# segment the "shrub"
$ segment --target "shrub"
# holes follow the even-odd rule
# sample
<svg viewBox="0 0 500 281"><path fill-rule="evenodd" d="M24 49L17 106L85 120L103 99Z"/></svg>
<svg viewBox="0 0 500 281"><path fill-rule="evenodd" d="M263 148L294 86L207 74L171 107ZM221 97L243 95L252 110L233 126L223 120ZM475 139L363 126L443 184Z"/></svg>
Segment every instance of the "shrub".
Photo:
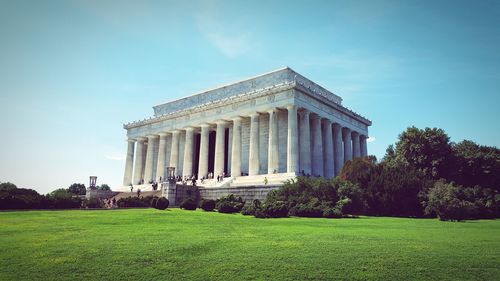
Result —
<svg viewBox="0 0 500 281"><path fill-rule="evenodd" d="M461 199L460 188L462 187L456 186L452 183L447 183L443 180L438 180L429 191L428 196L428 200L426 208L426 213L435 213L440 220L461 221L465 219L470 218L470 214L474 212L472 203Z"/></svg>
<svg viewBox="0 0 500 281"><path fill-rule="evenodd" d="M151 200L150 205L150 207L155 208L156 208L156 206L158 199L157 197L153 197Z"/></svg>
<svg viewBox="0 0 500 281"><path fill-rule="evenodd" d="M186 198L188 199L183 200L181 204L180 203L180 207L181 209L190 210L196 210L197 206L196 202L192 199L190 198Z"/></svg>
<svg viewBox="0 0 500 281"><path fill-rule="evenodd" d="M162 197L155 200L156 202L155 208L160 210L164 210L168 208L169 204L169 200L166 198Z"/></svg>
<svg viewBox="0 0 500 281"><path fill-rule="evenodd" d="M350 207L352 204L352 200L349 198L343 198L336 202L335 208L339 210L342 214L346 214L350 212L348 211L352 209Z"/></svg>
<svg viewBox="0 0 500 281"><path fill-rule="evenodd" d="M324 210L322 209L320 205L316 205L313 203L308 203L304 204L298 204L293 207L290 211L290 215L294 216L305 217L322 217L323 215Z"/></svg>
<svg viewBox="0 0 500 281"><path fill-rule="evenodd" d="M245 204L241 197L235 198L233 194L229 195L221 198L216 201L216 209L221 213L233 213L240 212Z"/></svg>
<svg viewBox="0 0 500 281"><path fill-rule="evenodd" d="M209 199L202 199L200 205L201 208L205 211L213 211L215 208L216 203L215 200Z"/></svg>
<svg viewBox="0 0 500 281"><path fill-rule="evenodd" d="M253 205L246 205L242 208L241 213L241 214L246 215L255 215L256 209Z"/></svg>
<svg viewBox="0 0 500 281"><path fill-rule="evenodd" d="M139 198L135 196L134 197L130 197L120 198L117 203L118 206L123 208L138 207L149 207L151 203L152 197L151 196Z"/></svg>
<svg viewBox="0 0 500 281"><path fill-rule="evenodd" d="M339 218L343 217L342 211L337 208L326 208L323 212L323 217L328 218Z"/></svg>
<svg viewBox="0 0 500 281"><path fill-rule="evenodd" d="M337 177L333 179L297 177L297 180L289 181L278 189L270 191L267 196L265 202L261 208L246 208L244 211L245 215L254 213L256 217L261 217L266 218L291 216L308 217L315 217L319 218L324 217L342 217L348 213L357 213L361 212L364 206L362 198L362 193L359 186L350 182Z"/></svg>
<svg viewBox="0 0 500 281"><path fill-rule="evenodd" d="M267 217L272 218L288 217L289 210L288 205L285 201L274 201L276 202L271 202L264 205L264 208L262 208L266 214Z"/></svg>
<svg viewBox="0 0 500 281"><path fill-rule="evenodd" d="M261 204L260 200L256 199L254 199L251 205L246 205L242 208L241 213L244 215L255 215L256 211L260 210L261 208Z"/></svg>

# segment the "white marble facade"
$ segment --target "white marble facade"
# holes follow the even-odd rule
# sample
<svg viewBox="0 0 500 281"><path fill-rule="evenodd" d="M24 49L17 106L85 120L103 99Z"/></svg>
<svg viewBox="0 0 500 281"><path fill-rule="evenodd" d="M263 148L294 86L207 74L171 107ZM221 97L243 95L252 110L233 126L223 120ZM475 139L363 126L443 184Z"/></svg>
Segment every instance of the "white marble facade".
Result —
<svg viewBox="0 0 500 281"><path fill-rule="evenodd" d="M203 178L212 173L216 176L224 173L231 176L254 175L281 173L309 174L330 177L338 175L345 161L367 155L367 144L369 120L343 106L341 98L309 80L288 67L160 105L154 106L154 116L148 119L129 123L123 126L127 131L128 145L123 186L164 180L166 167L176 167L176 175Z"/></svg>

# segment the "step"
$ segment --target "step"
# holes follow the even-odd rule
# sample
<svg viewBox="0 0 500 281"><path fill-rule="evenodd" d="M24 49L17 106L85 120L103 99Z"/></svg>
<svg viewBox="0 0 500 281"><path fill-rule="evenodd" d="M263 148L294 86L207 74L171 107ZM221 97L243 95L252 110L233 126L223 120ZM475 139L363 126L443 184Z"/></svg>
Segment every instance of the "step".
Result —
<svg viewBox="0 0 500 281"><path fill-rule="evenodd" d="M246 176L236 177L232 183L231 182L231 187L252 186L259 185L257 186L262 186L266 185L264 182L267 177L267 185L281 185L288 180L296 177L295 173L280 173L278 174L269 174L250 176Z"/></svg>

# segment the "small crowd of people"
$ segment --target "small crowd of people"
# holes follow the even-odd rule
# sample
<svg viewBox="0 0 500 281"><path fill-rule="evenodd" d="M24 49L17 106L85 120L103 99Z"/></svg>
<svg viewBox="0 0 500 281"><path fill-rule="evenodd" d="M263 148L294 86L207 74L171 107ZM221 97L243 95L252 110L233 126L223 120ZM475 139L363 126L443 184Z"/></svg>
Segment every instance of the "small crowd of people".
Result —
<svg viewBox="0 0 500 281"><path fill-rule="evenodd" d="M114 208L118 207L116 199L114 197L111 199L112 198L104 200L104 207L107 208Z"/></svg>

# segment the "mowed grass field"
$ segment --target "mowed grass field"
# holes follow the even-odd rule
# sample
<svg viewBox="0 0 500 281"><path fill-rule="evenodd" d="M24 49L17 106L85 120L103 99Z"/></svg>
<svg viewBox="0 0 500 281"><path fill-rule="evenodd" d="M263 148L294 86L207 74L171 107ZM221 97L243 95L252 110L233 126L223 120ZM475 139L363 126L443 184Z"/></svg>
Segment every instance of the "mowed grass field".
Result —
<svg viewBox="0 0 500 281"><path fill-rule="evenodd" d="M419 219L363 217L356 219L312 219L308 218L258 219L237 214L224 214L174 209L163 211L152 209L98 210L1 212L0 217L0 280L258 280L500 280L500 220L469 221L464 223L441 222L436 219Z"/></svg>

